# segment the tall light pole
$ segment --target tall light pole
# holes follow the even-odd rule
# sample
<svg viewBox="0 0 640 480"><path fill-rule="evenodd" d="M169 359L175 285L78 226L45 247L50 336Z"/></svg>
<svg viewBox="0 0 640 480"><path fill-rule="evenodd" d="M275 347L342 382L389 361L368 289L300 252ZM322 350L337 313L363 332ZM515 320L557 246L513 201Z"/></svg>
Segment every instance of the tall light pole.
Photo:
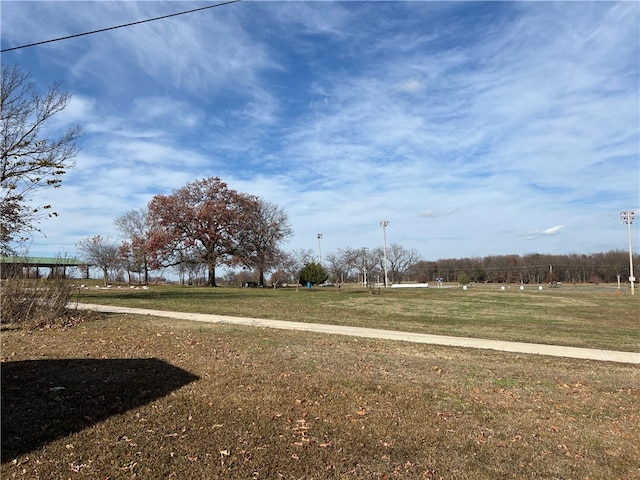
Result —
<svg viewBox="0 0 640 480"><path fill-rule="evenodd" d="M319 262L319 264L322 264L321 245L321 239L323 238L323 234L319 233L318 235L317 233L318 244Z"/></svg>
<svg viewBox="0 0 640 480"><path fill-rule="evenodd" d="M634 295L634 284L635 280L633 266L632 241L631 226L635 216L635 211L630 210L626 211L620 211L620 219L622 224L627 224L628 226L629 257L629 261L630 275L629 279L631 287L631 295Z"/></svg>
<svg viewBox="0 0 640 480"><path fill-rule="evenodd" d="M368 249L367 247L363 247L362 249L363 253L363 283L364 287L367 287L367 259L366 257Z"/></svg>
<svg viewBox="0 0 640 480"><path fill-rule="evenodd" d="M380 222L380 226L381 226L383 230L384 244L384 250L383 248L384 256L384 271L385 277L384 276L385 283L384 285L386 289L388 285L387 263L387 259L386 238L386 227L387 227L389 223L387 220L384 220Z"/></svg>

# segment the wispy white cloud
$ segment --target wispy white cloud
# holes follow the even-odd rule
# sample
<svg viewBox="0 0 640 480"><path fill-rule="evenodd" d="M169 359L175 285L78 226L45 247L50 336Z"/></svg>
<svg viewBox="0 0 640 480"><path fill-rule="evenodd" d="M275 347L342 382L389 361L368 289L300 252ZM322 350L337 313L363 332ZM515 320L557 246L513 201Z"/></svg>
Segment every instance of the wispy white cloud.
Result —
<svg viewBox="0 0 640 480"><path fill-rule="evenodd" d="M424 91L425 87L424 83L418 80L414 79L410 79L405 81L398 85L398 89L402 92L410 94L415 94Z"/></svg>
<svg viewBox="0 0 640 480"><path fill-rule="evenodd" d="M550 227L546 229L538 231L532 231L527 233L526 236L527 239L534 239L543 236L556 235L563 229L564 225L555 225L557 226Z"/></svg>
<svg viewBox="0 0 640 480"><path fill-rule="evenodd" d="M433 209L429 209L419 214L421 215L418 216L425 218L433 218L451 215L452 214L454 213L459 209L455 208L449 208L448 210L444 211L434 211Z"/></svg>

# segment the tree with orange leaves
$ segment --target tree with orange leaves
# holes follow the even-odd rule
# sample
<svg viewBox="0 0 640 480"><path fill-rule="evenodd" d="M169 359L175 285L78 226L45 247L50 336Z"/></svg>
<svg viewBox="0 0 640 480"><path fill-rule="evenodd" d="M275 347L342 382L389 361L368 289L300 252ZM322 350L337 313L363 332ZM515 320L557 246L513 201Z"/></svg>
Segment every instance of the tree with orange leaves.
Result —
<svg viewBox="0 0 640 480"><path fill-rule="evenodd" d="M190 182L170 195L157 195L149 202L148 209L149 216L154 227L149 238L149 245L157 264L167 266L176 265L186 252L191 259L195 257L208 267L208 284L216 287L215 270L217 266L237 262L237 257L241 249L238 243L242 232L246 228L257 201L255 197L230 189L218 176Z"/></svg>

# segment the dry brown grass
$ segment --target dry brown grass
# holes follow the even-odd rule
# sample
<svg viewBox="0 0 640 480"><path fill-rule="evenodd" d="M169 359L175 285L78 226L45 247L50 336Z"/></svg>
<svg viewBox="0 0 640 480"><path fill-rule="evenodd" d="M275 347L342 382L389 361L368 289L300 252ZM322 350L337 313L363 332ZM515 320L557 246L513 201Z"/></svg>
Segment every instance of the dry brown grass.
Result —
<svg viewBox="0 0 640 480"><path fill-rule="evenodd" d="M71 285L68 281L62 278L44 279L33 280L21 278L0 279L0 324L20 323L26 326L36 328L44 326L59 326L69 323L74 323L73 314L66 308L76 290Z"/></svg>
<svg viewBox="0 0 640 480"><path fill-rule="evenodd" d="M473 285L467 292L457 288L435 289L385 289L374 295L362 287L344 286L338 294L337 288L291 289L202 288L171 286L154 286L149 290L111 289L83 289L78 298L82 302L176 311L228 315L377 328L400 331L581 347L640 352L640 296L618 295L614 286L567 286L539 291L536 286L527 286L524 292L515 287L502 291L498 285Z"/></svg>
<svg viewBox="0 0 640 480"><path fill-rule="evenodd" d="M436 479L640 479L640 369L636 366L290 332L171 321L156 318L117 315L64 330L2 331L2 478L79 479L177 478L182 479L350 479L355 478Z"/></svg>

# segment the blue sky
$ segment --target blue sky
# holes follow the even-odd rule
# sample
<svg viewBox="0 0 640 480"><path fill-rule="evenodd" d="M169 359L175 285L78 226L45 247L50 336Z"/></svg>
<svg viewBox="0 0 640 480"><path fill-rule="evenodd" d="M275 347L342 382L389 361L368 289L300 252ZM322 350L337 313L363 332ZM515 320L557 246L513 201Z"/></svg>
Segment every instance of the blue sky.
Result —
<svg viewBox="0 0 640 480"><path fill-rule="evenodd" d="M38 202L51 203L61 216L41 223L45 236L36 234L30 247L31 255L75 255L76 241L92 235L118 235L112 220L128 211L143 207L156 194L166 194L200 177L219 176L234 189L263 197L287 210L294 233L286 249L317 249L317 234L322 232L322 255L346 247L378 247L384 242L380 222L388 219L387 242L417 249L424 259L531 253L588 253L628 248L626 229L618 219L619 210L640 209L640 3L630 2L242 2L123 29L2 53L2 64L19 64L42 88L58 80L74 97L51 129L80 124L85 130L76 167L68 172L60 189L42 192ZM1 41L3 49L206 6L214 2L173 1L119 2L97 1L1 1ZM634 250L638 250L640 218L634 223Z"/></svg>

